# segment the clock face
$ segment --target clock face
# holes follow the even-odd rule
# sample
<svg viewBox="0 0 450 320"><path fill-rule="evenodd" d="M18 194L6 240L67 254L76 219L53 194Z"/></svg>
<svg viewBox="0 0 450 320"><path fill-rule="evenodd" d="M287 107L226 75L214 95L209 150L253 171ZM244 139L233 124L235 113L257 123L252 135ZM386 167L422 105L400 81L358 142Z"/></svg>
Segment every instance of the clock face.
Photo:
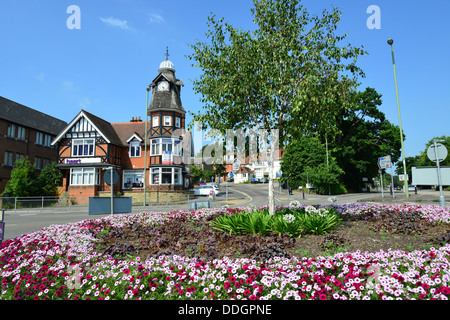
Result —
<svg viewBox="0 0 450 320"><path fill-rule="evenodd" d="M166 81L162 81L158 83L158 90L165 91L167 91L169 88L169 83Z"/></svg>

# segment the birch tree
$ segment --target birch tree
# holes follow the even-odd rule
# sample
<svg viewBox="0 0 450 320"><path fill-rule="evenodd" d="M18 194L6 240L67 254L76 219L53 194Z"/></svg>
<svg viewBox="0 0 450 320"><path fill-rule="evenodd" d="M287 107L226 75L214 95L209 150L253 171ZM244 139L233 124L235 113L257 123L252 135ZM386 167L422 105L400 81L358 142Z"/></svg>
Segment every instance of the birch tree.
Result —
<svg viewBox="0 0 450 320"><path fill-rule="evenodd" d="M213 13L207 20L208 29L205 41L198 41L191 46L192 52L188 57L194 66L201 70L199 78L193 80L194 92L199 95L203 108L199 113L195 114L193 122L201 122L205 128L214 128L225 134L227 130L247 128L253 129L260 133L260 141L267 141L274 146L278 143L280 148L295 136L309 132L333 132L333 116L342 108L346 108L348 93L357 89L359 77L363 77L364 73L356 64L358 56L366 54L362 47L354 47L349 44L341 44L347 35L338 36L336 30L342 13L336 8L324 9L321 15L312 15L296 0L254 0L252 11L255 28L251 30L244 30L234 27L222 18L217 18ZM273 181L269 178L269 213L274 214ZM270 177L273 177L273 162L276 152L268 152Z"/></svg>

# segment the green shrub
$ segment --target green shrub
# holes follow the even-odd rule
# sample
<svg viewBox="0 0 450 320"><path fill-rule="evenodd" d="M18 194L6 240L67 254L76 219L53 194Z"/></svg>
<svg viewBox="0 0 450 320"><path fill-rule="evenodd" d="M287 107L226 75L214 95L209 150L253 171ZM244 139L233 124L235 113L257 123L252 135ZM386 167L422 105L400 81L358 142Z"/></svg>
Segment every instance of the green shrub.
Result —
<svg viewBox="0 0 450 320"><path fill-rule="evenodd" d="M242 234L257 234L266 235L271 232L280 235L287 234L291 237L298 237L304 234L326 234L335 228L341 220L339 213L330 208L323 208L317 209L309 205L308 207L299 209L291 209L287 208L277 211L275 215L271 216L267 210L257 210L249 212L244 211L234 214L219 216L211 222L211 227L215 229L229 233Z"/></svg>

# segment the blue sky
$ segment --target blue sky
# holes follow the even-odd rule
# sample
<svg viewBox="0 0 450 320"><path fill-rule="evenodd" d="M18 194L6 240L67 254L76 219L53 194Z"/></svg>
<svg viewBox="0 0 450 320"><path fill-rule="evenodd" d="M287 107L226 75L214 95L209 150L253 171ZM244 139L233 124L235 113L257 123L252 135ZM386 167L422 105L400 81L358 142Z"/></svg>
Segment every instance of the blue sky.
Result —
<svg viewBox="0 0 450 320"><path fill-rule="evenodd" d="M156 75L160 62L165 59L165 49L169 47L169 59L174 63L177 77L183 80L182 98L184 109L196 112L202 107L192 88L192 80L199 76L199 70L191 66L192 62L186 57L192 52L189 45L205 38L207 17L212 13L243 29L253 29L252 0L203 1L103 0L18 0L12 1L0 0L0 95L68 122L82 109L86 110L111 122L127 122L133 117L145 117L146 88ZM448 19L450 1L444 0L421 1L355 0L310 0L301 2L312 13L318 13L333 4L343 12L337 33L349 33L347 41L356 46L362 45L370 54L358 60L367 77L361 80L361 91L369 86L381 93L383 102L381 109L393 124L399 124L391 54L387 39L393 37L402 125L406 137L405 144L405 156L415 156L425 149L425 144L435 136L449 135L450 104L448 97L450 82L450 65L448 61L450 38ZM80 29L69 29L66 24L71 15L67 10L70 5L77 5L81 11ZM380 8L380 29L369 29L366 24L371 15L366 9L372 4Z"/></svg>

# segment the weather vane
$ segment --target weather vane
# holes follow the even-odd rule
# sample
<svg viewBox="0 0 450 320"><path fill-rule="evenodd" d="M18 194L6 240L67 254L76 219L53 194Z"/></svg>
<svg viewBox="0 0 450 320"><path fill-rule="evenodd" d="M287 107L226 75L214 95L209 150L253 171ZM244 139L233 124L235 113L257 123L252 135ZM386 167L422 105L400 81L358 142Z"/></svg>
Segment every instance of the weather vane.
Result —
<svg viewBox="0 0 450 320"><path fill-rule="evenodd" d="M169 55L168 50L168 46L166 46L166 50L165 57L166 55L166 60L168 60Z"/></svg>

